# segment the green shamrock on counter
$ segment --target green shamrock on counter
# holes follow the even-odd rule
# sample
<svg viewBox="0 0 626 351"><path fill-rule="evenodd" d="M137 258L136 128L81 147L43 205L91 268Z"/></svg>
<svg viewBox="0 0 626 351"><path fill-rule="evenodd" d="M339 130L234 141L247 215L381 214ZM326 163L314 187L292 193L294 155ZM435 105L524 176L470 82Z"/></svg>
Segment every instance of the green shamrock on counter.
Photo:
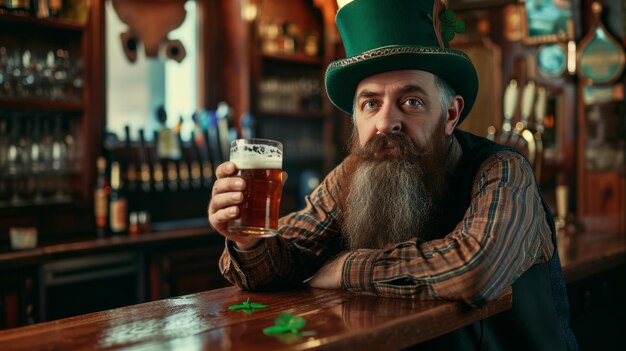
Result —
<svg viewBox="0 0 626 351"><path fill-rule="evenodd" d="M286 333L299 334L299 330L303 328L306 324L304 317L294 316L289 313L283 313L277 317L275 321L275 325L263 329L263 333L267 335L279 334Z"/></svg>
<svg viewBox="0 0 626 351"><path fill-rule="evenodd" d="M260 309L267 308L267 306L262 304L256 303L250 303L250 298L249 298L241 304L236 305L232 305L228 307L231 310L242 310L245 312L251 312L256 309Z"/></svg>
<svg viewBox="0 0 626 351"><path fill-rule="evenodd" d="M451 9L446 9L441 13L439 18L441 22L440 27L442 38L445 42L448 42L455 38L455 33L462 33L465 29L465 23L462 21L456 19L456 14Z"/></svg>

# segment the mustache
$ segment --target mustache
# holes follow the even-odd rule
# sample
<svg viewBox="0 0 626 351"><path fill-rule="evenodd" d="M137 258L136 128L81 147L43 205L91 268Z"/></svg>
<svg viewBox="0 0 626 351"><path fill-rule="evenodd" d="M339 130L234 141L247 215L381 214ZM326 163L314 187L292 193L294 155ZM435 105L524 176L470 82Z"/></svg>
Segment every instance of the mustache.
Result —
<svg viewBox="0 0 626 351"><path fill-rule="evenodd" d="M423 158L425 153L416 146L413 142L406 134L395 133L393 134L380 134L374 135L364 146L359 146L358 143L352 153L355 156L361 161L366 161L379 160L383 161L389 159L414 160L419 160ZM392 155L384 152L389 149L393 149L394 153Z"/></svg>

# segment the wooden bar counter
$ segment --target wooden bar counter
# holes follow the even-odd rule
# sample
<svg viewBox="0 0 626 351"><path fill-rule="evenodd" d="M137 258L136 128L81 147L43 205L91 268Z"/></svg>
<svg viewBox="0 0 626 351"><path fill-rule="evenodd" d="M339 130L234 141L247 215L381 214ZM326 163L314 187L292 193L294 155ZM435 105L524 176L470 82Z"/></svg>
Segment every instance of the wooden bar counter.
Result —
<svg viewBox="0 0 626 351"><path fill-rule="evenodd" d="M618 232L571 232L569 233L559 232L557 239L559 252L561 263L567 283L572 283L588 277L626 264L626 233Z"/></svg>
<svg viewBox="0 0 626 351"><path fill-rule="evenodd" d="M459 303L386 298L358 295L336 290L309 289L300 291L264 293L245 292L233 287L229 287L205 292L131 306L12 329L0 331L1 350L91 350L96 349L117 350L121 349L196 350L296 350L309 349L328 350L369 349L388 350L399 349L422 342L478 320L483 319L510 308L512 303L511 288L501 298L478 309L472 309ZM304 336L289 334L268 337L261 330L274 324L275 317L285 312L305 318ZM253 302L265 304L269 307L249 313L238 310L230 310L228 306L241 303L249 298Z"/></svg>
<svg viewBox="0 0 626 351"><path fill-rule="evenodd" d="M0 350L27 350L50 349L73 350L110 349L256 349L353 349L374 348L387 350L403 348L432 338L510 308L512 299L510 291L500 299L479 310L472 310L458 303L393 299L354 295L343 291L310 290L286 292L252 293L230 287L162 300L0 331ZM606 350L619 343L621 332L626 325L622 316L626 313L626 283L623 278L626 273L626 234L616 232L576 232L558 235L559 252L568 287L573 327L581 345L598 345L598 340L606 340ZM136 237L112 238L48 246L21 252L0 253L0 272L9 273L30 265L38 265L53 259L127 250L143 250L185 242L195 247L215 246L213 254L217 258L223 246L223 240L205 229L165 233L157 233ZM262 329L273 324L275 318L283 312L305 317L307 324L304 330L316 333L297 338L265 336ZM229 310L228 306L247 300L265 304L270 307L250 314ZM209 273L204 266L197 274L214 276L220 272ZM5 306L9 307L10 300L5 300Z"/></svg>

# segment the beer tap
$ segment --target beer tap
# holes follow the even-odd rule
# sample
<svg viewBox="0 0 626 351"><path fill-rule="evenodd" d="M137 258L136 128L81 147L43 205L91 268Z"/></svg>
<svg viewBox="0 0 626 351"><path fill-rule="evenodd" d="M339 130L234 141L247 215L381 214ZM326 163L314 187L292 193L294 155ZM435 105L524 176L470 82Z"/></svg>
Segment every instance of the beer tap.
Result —
<svg viewBox="0 0 626 351"><path fill-rule="evenodd" d="M217 126L218 135L219 141L219 147L221 155L221 160L228 160L229 156L230 148L229 123L233 120L234 110L224 101L219 102L216 110Z"/></svg>
<svg viewBox="0 0 626 351"><path fill-rule="evenodd" d="M160 105L156 112L156 117L161 126L157 132L155 132L155 142L158 160L165 160L165 167L166 171L164 171L167 176L167 184L170 191L176 191L178 188L179 171L176 164L176 161L181 159L182 154L181 147L178 142L177 137L174 132L167 125L167 114L165 108Z"/></svg>
<svg viewBox="0 0 626 351"><path fill-rule="evenodd" d="M222 155L220 151L220 144L218 128L217 122L217 115L215 111L209 110L205 110L202 116L203 117L202 121L206 124L206 132L205 136L207 141L207 145L209 149L211 158L215 165L219 165L223 162Z"/></svg>
<svg viewBox="0 0 626 351"><path fill-rule="evenodd" d="M189 189L190 183L191 171L190 169L191 165L187 162L186 157L184 150L184 143L180 131L182 127L183 120L182 117L179 117L178 125L174 134L175 136L175 144L179 154L178 162L179 182L181 189L185 190Z"/></svg>
<svg viewBox="0 0 626 351"><path fill-rule="evenodd" d="M147 151L146 141L144 135L144 130L139 128L139 134L140 144L139 148L140 168L140 174L139 178L141 183L141 187L144 192L149 193L151 186L151 178L150 169L147 157Z"/></svg>
<svg viewBox="0 0 626 351"><path fill-rule="evenodd" d="M539 87L537 93L537 101L535 105L535 131L534 136L536 147L536 157L534 165L537 181L540 181L541 177L543 158L543 140L542 135L544 132L544 119L546 112L547 96L546 87Z"/></svg>
<svg viewBox="0 0 626 351"><path fill-rule="evenodd" d="M495 126L491 125L490 125L487 130L487 134L486 138L489 140L493 141L495 140L496 128Z"/></svg>
<svg viewBox="0 0 626 351"><path fill-rule="evenodd" d="M522 96L521 115L520 121L516 125L516 132L522 137L521 140L523 140L526 145L521 149L526 149L528 152L528 158L531 164L534 164L536 149L533 133L528 130L528 123L534 103L536 90L534 81L529 81L524 88Z"/></svg>
<svg viewBox="0 0 626 351"><path fill-rule="evenodd" d="M506 144L510 142L510 140L512 129L512 120L516 107L519 93L518 90L517 81L514 79L512 79L505 90L504 97L504 107L503 105L504 118L499 142L502 144Z"/></svg>
<svg viewBox="0 0 626 351"><path fill-rule="evenodd" d="M211 188L213 183L214 173L213 169L214 169L209 152L206 130L202 128L201 121L200 122L201 115L198 113L192 113L192 120L194 123L194 130L192 133L192 140L198 151L200 157L203 185L206 188Z"/></svg>
<svg viewBox="0 0 626 351"><path fill-rule="evenodd" d="M200 153L197 143L195 141L195 131L192 130L190 140L190 149L191 159L190 163L191 173L191 186L196 189L202 188L202 167L201 163L202 159Z"/></svg>
<svg viewBox="0 0 626 351"><path fill-rule="evenodd" d="M131 193L135 191L137 186L137 172L134 161L132 143L130 135L130 126L126 124L124 128L125 132L126 142L125 144L126 148L126 182L127 188Z"/></svg>

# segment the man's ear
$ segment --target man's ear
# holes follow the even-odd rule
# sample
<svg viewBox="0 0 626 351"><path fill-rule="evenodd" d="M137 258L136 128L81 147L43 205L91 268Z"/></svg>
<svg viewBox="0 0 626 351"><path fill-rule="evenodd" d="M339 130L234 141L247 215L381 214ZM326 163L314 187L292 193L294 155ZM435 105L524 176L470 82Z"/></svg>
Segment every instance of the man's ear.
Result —
<svg viewBox="0 0 626 351"><path fill-rule="evenodd" d="M464 100L462 96L458 95L452 98L450 104L448 108L446 122L445 131L446 135L450 136L458 124L462 112L464 107Z"/></svg>

